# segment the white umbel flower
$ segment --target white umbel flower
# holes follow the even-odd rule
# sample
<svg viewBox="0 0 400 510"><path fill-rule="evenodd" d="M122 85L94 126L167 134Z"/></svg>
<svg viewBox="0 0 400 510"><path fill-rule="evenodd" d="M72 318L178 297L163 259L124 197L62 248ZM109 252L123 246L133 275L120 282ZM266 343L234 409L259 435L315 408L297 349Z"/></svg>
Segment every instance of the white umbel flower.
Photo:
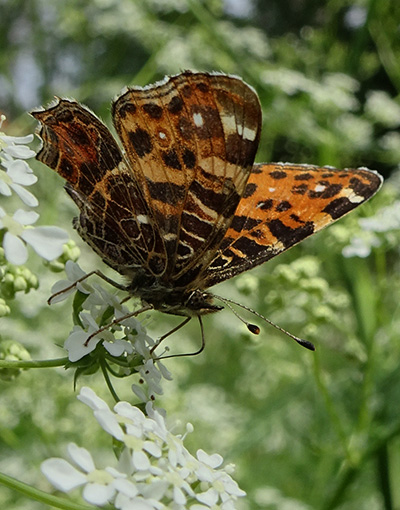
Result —
<svg viewBox="0 0 400 510"><path fill-rule="evenodd" d="M234 510L236 501L245 494L231 477L232 466L222 467L223 459L219 454L209 455L200 449L195 457L183 446L185 436L174 435L168 427L162 412L153 408L151 402L146 405L146 415L140 410L126 402L119 402L112 409L89 388L82 388L78 398L92 409L95 417L102 428L123 445L123 450L115 466L97 469L90 453L86 450L75 445L69 446L69 453L76 467L62 459L49 459L42 464L42 471L48 479L57 489L67 492L78 487L83 487L83 497L87 502L101 506L111 503L120 510L162 510L211 509ZM186 431L193 430L190 425Z"/></svg>

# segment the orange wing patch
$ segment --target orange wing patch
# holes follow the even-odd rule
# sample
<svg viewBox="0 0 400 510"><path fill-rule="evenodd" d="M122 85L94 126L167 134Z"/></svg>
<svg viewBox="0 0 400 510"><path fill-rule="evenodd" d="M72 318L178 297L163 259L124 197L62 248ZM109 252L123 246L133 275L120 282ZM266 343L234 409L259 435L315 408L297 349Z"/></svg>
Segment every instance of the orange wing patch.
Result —
<svg viewBox="0 0 400 510"><path fill-rule="evenodd" d="M274 163L255 165L243 197L239 204L232 222L214 260L203 277L207 286L213 285L266 261L328 225L369 199L380 187L382 180L378 173L365 169L352 169L340 170L328 167Z"/></svg>

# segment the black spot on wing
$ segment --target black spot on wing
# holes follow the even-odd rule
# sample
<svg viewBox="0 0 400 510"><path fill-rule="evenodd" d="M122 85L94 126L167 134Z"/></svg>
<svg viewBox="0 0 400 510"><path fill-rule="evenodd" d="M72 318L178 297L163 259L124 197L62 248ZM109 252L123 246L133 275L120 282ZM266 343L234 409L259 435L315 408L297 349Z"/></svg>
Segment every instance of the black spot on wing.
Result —
<svg viewBox="0 0 400 510"><path fill-rule="evenodd" d="M184 199L186 190L185 186L180 186L170 182L157 182L147 179L147 184L150 195L154 199L170 205L176 205Z"/></svg>
<svg viewBox="0 0 400 510"><path fill-rule="evenodd" d="M358 204L351 203L347 197L341 197L331 201L322 211L330 215L334 219L340 218L342 216L347 212L354 208Z"/></svg>
<svg viewBox="0 0 400 510"><path fill-rule="evenodd" d="M138 128L134 131L129 131L129 137L130 141L137 155L141 158L148 154L152 151L153 147L150 134L145 130Z"/></svg>
<svg viewBox="0 0 400 510"><path fill-rule="evenodd" d="M310 235L314 232L314 226L313 222L307 222L303 225L296 228L289 227L282 222L278 219L275 219L268 222L267 225L272 235L279 241L287 248L298 242L306 237Z"/></svg>
<svg viewBox="0 0 400 510"><path fill-rule="evenodd" d="M162 153L162 158L165 164L169 167L173 168L177 170L181 170L182 168L178 155L175 149L171 149Z"/></svg>
<svg viewBox="0 0 400 510"><path fill-rule="evenodd" d="M167 107L171 114L178 114L183 108L183 103L182 99L178 96L174 96L170 101Z"/></svg>
<svg viewBox="0 0 400 510"><path fill-rule="evenodd" d="M279 212L283 212L288 210L292 208L292 205L287 201L281 201L275 208L275 210Z"/></svg>
<svg viewBox="0 0 400 510"><path fill-rule="evenodd" d="M158 105L154 103L145 103L142 108L145 112L151 117L155 119L159 119L161 118L163 113L163 109Z"/></svg>
<svg viewBox="0 0 400 510"><path fill-rule="evenodd" d="M269 174L272 178L277 180L286 178L287 177L287 173L283 171L279 170L275 170L275 171L270 172L270 174Z"/></svg>

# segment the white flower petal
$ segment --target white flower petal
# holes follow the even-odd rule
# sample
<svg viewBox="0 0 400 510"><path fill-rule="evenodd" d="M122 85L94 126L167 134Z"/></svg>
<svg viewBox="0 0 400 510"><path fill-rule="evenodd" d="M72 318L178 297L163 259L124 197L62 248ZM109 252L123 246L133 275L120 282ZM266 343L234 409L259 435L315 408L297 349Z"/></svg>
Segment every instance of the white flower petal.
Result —
<svg viewBox="0 0 400 510"><path fill-rule="evenodd" d="M27 147L23 145L18 146L16 145L9 145L3 149L5 153L13 157L23 159L27 159L31 158L35 156L35 152L28 147Z"/></svg>
<svg viewBox="0 0 400 510"><path fill-rule="evenodd" d="M119 415L130 420L134 423L141 423L145 421L146 417L141 410L125 401L121 401L114 405L114 411Z"/></svg>
<svg viewBox="0 0 400 510"><path fill-rule="evenodd" d="M26 242L30 244L37 253L43 258L47 260L52 260L60 256L63 252L63 245L69 240L67 233L63 230L57 227L46 226L38 227L25 230L21 236Z"/></svg>
<svg viewBox="0 0 400 510"><path fill-rule="evenodd" d="M76 287L72 286L71 288L71 282L67 280L60 280L55 282L51 289L52 296L51 299L51 305L65 300L68 296L76 291ZM53 295L57 294L57 296Z"/></svg>
<svg viewBox="0 0 400 510"><path fill-rule="evenodd" d="M104 430L115 438L120 441L124 441L124 435L118 422L115 416L110 409L101 409L94 411L94 415L100 425Z"/></svg>
<svg viewBox="0 0 400 510"><path fill-rule="evenodd" d="M109 407L105 401L96 395L96 394L91 388L87 387L82 387L78 396L78 400L89 406L92 410L105 409L109 410Z"/></svg>
<svg viewBox="0 0 400 510"><path fill-rule="evenodd" d="M72 460L84 471L88 473L94 470L95 466L91 455L89 451L84 448L78 446L74 443L70 443L68 446L68 452Z"/></svg>
<svg viewBox="0 0 400 510"><path fill-rule="evenodd" d="M64 344L64 348L68 351L68 357L71 362L77 361L85 356L91 352L95 349L97 344L101 339L96 337L95 337L90 340L89 345L84 345L89 335L88 333L83 330L78 326L74 326L73 330L67 339Z"/></svg>
<svg viewBox="0 0 400 510"><path fill-rule="evenodd" d="M125 352L131 353L132 351L132 345L128 342L124 340L120 339L117 339L112 342L110 342L104 341L103 344L106 350L113 356L118 357L122 355Z"/></svg>
<svg viewBox="0 0 400 510"><path fill-rule="evenodd" d="M138 489L135 484L130 481L126 479L118 479L114 481L114 486L116 490L131 498L135 496L139 493Z"/></svg>
<svg viewBox="0 0 400 510"><path fill-rule="evenodd" d="M77 263L70 260L66 261L65 270L67 276L70 281L75 281L81 278L87 274L80 268L81 267Z"/></svg>
<svg viewBox="0 0 400 510"><path fill-rule="evenodd" d="M19 197L24 203L30 207L37 207L39 203L39 202L36 197L22 186L14 183L10 185L12 189L16 192Z"/></svg>
<svg viewBox="0 0 400 510"><path fill-rule="evenodd" d="M198 449L196 453L197 459L201 462L214 469L218 467L222 464L223 460L222 456L218 454L209 455L204 451L202 449Z"/></svg>
<svg viewBox="0 0 400 510"><path fill-rule="evenodd" d="M113 478L118 479L126 479L127 477L128 476L124 473L123 473L112 467L107 467L103 470L106 472L110 474Z"/></svg>
<svg viewBox="0 0 400 510"><path fill-rule="evenodd" d="M7 173L14 183L25 186L29 186L37 182L38 178L34 175L32 170L26 162L21 160L13 160L7 167Z"/></svg>
<svg viewBox="0 0 400 510"><path fill-rule="evenodd" d="M27 211L20 209L19 209L13 214L13 219L22 225L26 226L34 224L38 219L39 218L39 214L34 211Z"/></svg>
<svg viewBox="0 0 400 510"><path fill-rule="evenodd" d="M18 144L24 144L31 143L33 140L33 134L29 134L24 136L12 136L3 134L2 133L1 138L7 145L15 143Z"/></svg>
<svg viewBox="0 0 400 510"><path fill-rule="evenodd" d="M0 194L4 195L5 196L11 196L11 190L9 186L0 178Z"/></svg>
<svg viewBox="0 0 400 510"><path fill-rule="evenodd" d="M86 483L86 476L84 475L69 463L63 459L57 458L51 458L44 461L41 465L41 471L55 488L64 492L68 492L73 489Z"/></svg>
<svg viewBox="0 0 400 510"><path fill-rule="evenodd" d="M3 246L6 259L11 263L15 265L19 265L23 264L27 261L28 257L28 253L25 245L19 237L15 236L9 232L6 232L3 239Z"/></svg>
<svg viewBox="0 0 400 510"><path fill-rule="evenodd" d="M175 486L173 489L173 498L175 503L179 505L185 505L187 500L186 501L186 497L183 492L180 488Z"/></svg>
<svg viewBox="0 0 400 510"><path fill-rule="evenodd" d="M118 494L114 504L117 509L124 510L151 510L166 509L165 505L153 500L147 500L147 501L143 498L139 497L129 498L122 494Z"/></svg>
<svg viewBox="0 0 400 510"><path fill-rule="evenodd" d="M134 466L137 470L142 471L148 470L150 466L150 462L147 456L143 451L139 450L140 451L133 451L132 456L132 461Z"/></svg>
<svg viewBox="0 0 400 510"><path fill-rule="evenodd" d="M96 483L90 483L85 486L83 493L83 498L88 502L94 505L102 506L109 502L115 493L115 488L111 485L104 485Z"/></svg>
<svg viewBox="0 0 400 510"><path fill-rule="evenodd" d="M142 388L142 387L139 386L135 384L132 384L131 388L132 388L133 393L138 397L141 402L146 402L149 400Z"/></svg>
<svg viewBox="0 0 400 510"><path fill-rule="evenodd" d="M159 445L156 443L152 441L145 441L143 445L143 449L153 456L157 458L161 457L162 451Z"/></svg>
<svg viewBox="0 0 400 510"><path fill-rule="evenodd" d="M198 501L207 505L211 507L217 503L219 497L218 493L215 489L211 488L206 491L207 492L200 493L195 496Z"/></svg>

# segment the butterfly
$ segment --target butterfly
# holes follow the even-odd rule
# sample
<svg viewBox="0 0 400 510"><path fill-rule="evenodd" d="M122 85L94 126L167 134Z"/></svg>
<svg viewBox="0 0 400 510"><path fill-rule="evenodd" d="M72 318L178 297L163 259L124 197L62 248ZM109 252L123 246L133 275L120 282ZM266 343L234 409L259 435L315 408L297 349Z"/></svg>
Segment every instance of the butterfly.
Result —
<svg viewBox="0 0 400 510"><path fill-rule="evenodd" d="M107 264L129 280L126 290L151 308L188 318L198 317L202 329L201 316L221 310L209 288L263 263L337 220L372 197L381 185L382 179L378 173L363 168L342 170L328 167L282 163L254 163L260 137L262 119L259 99L254 89L237 77L225 74L187 71L149 86L127 88L111 105L114 126L123 148L116 141L109 130L91 111L74 100L58 99L46 109L35 110L32 114L41 124L39 135L43 144L36 158L67 180L66 190L81 211L73 223L80 235Z"/></svg>

